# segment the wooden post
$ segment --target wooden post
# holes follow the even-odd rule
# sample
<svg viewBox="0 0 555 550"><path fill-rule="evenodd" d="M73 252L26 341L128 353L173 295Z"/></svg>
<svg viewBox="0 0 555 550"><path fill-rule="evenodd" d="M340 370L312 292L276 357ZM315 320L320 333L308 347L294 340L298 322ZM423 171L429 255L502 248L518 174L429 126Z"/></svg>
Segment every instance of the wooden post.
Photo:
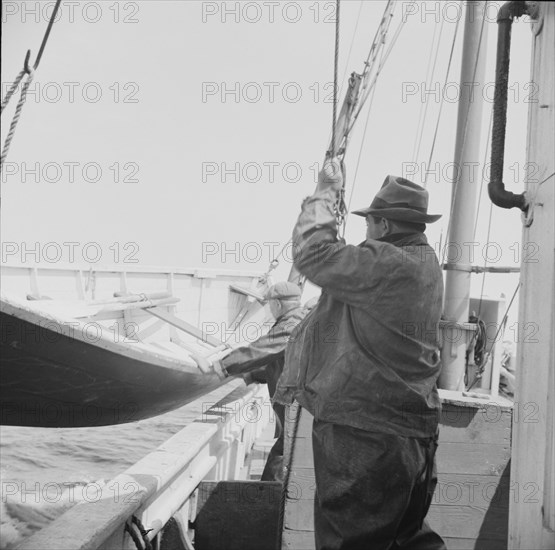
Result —
<svg viewBox="0 0 555 550"><path fill-rule="evenodd" d="M509 548L555 549L555 492L554 471L555 467L554 416L555 383L554 374L554 321L553 304L555 300L554 243L553 223L555 178L555 162L553 153L555 130L554 99L555 81L554 75L555 55L555 5L550 2L537 2L538 13L531 25L532 55L531 81L536 91L536 98L529 106L528 136L526 165L534 167L535 176L526 181L526 191L530 204L523 230L523 255L518 326L519 336L516 371L516 384L511 481L520 492L517 498L510 500ZM519 28L518 33L529 30ZM535 251L533 259L529 253Z"/></svg>

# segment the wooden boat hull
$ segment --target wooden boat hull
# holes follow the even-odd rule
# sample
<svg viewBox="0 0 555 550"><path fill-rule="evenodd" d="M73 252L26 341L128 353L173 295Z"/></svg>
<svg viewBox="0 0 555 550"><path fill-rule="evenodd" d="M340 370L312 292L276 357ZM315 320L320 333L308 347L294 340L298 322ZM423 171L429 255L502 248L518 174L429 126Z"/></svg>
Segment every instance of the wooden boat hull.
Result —
<svg viewBox="0 0 555 550"><path fill-rule="evenodd" d="M4 425L45 427L86 427L128 423L162 414L180 407L225 384L215 373L204 373L198 367L190 352L198 349L209 354L216 348L152 315L145 309L105 311L105 301L113 301L113 291L117 289L108 276L110 292L97 293L93 306L84 299L71 301L75 297L59 295L53 300L40 299L35 301L5 295L1 302L0 375L0 422ZM227 276L218 281L211 280L210 295L222 304L211 306L211 326L221 330L212 339L225 338L226 322L241 331L241 321L265 318L264 308L250 296L238 294L228 287L255 282L251 275L246 278ZM205 284L189 274L181 274L184 304L179 312L174 305L156 309L183 319L195 329L206 325L197 307L202 306L199 292ZM156 274L148 291L163 291L168 274ZM92 307L91 317L65 316L59 312L88 310ZM125 323L134 326L131 335L124 332ZM15 279L8 278L7 286L13 288ZM241 343L240 336L228 344ZM50 294L48 286L48 281L43 292ZM55 280L51 269L49 281ZM210 300L205 297L205 301L210 308Z"/></svg>
<svg viewBox="0 0 555 550"><path fill-rule="evenodd" d="M0 393L1 424L6 425L56 427L100 426L131 422L162 414L179 407L214 389L223 383L216 376L159 366L114 352L95 345L77 341L71 337L1 312L2 336L1 347L2 363Z"/></svg>

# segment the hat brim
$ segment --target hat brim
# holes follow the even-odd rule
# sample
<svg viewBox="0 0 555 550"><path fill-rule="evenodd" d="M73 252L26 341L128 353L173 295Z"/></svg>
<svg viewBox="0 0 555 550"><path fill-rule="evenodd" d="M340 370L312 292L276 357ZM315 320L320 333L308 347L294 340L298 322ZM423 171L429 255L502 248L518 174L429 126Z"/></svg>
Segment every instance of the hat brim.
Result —
<svg viewBox="0 0 555 550"><path fill-rule="evenodd" d="M405 208L389 208L377 209L368 208L360 210L354 211L351 213L357 215L365 217L369 215L390 219L394 221L404 221L414 223L432 223L440 219L442 215L425 214L416 210Z"/></svg>

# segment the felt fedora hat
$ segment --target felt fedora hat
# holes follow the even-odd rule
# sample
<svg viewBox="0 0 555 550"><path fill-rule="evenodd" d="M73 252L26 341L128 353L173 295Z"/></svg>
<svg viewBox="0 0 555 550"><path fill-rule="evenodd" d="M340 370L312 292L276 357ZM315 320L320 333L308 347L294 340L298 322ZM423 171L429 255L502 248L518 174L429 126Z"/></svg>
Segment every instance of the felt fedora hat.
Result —
<svg viewBox="0 0 555 550"><path fill-rule="evenodd" d="M361 210L354 211L351 213L364 217L370 215L396 221L403 221L417 223L431 223L437 221L442 215L433 215L427 213L428 205L428 193L426 189L404 178L388 175L381 188L376 195L369 207Z"/></svg>

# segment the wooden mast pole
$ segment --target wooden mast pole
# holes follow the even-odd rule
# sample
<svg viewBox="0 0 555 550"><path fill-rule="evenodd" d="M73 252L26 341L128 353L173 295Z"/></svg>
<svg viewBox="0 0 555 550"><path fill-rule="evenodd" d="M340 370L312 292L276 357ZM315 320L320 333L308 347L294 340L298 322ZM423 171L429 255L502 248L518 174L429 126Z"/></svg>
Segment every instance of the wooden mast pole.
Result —
<svg viewBox="0 0 555 550"><path fill-rule="evenodd" d="M484 18L485 1L472 1L466 3L462 62L460 80L457 128L454 163L450 226L446 252L447 268L444 307L444 316L449 324L444 330L443 369L438 384L440 388L451 390L463 390L466 359L465 354L468 341L468 332L465 326L468 322L469 312L472 243L476 214L476 196L482 168L479 160L480 152L480 129L482 116L483 92L487 38L487 23Z"/></svg>

